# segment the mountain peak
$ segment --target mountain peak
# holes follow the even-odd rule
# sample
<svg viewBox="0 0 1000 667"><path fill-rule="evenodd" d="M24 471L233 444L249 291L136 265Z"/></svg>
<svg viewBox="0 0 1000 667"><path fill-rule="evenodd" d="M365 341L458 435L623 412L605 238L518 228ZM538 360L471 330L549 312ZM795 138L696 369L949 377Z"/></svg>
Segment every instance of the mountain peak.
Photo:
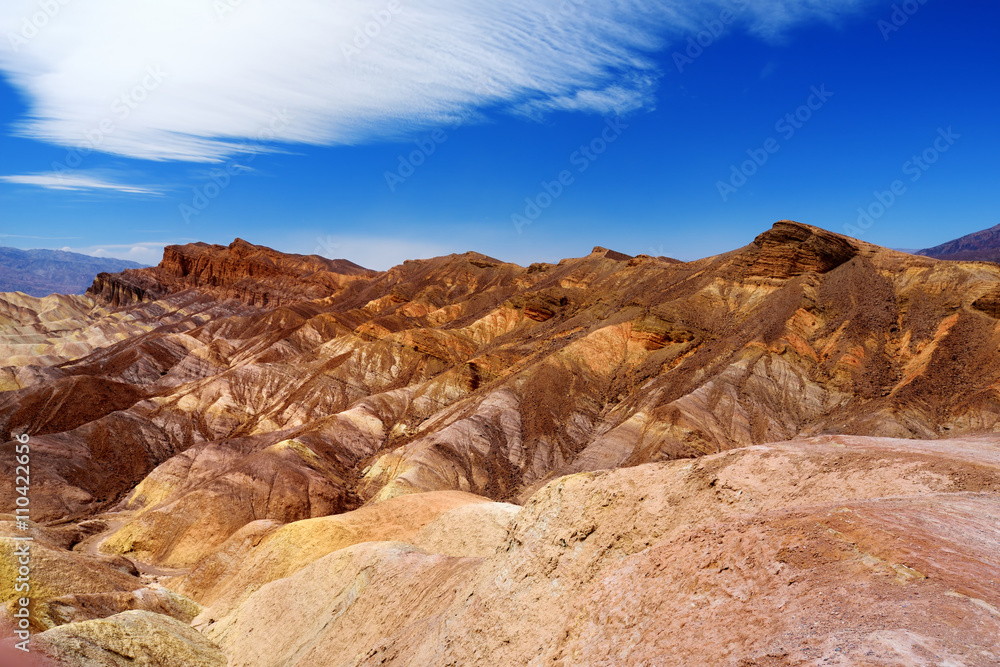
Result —
<svg viewBox="0 0 1000 667"><path fill-rule="evenodd" d="M238 237L229 244L228 249L232 250L245 249L253 249L257 250L266 248L263 246L258 246Z"/></svg>
<svg viewBox="0 0 1000 667"><path fill-rule="evenodd" d="M613 260L616 261L627 261L633 258L632 256L600 246L595 246L589 256L595 256Z"/></svg>

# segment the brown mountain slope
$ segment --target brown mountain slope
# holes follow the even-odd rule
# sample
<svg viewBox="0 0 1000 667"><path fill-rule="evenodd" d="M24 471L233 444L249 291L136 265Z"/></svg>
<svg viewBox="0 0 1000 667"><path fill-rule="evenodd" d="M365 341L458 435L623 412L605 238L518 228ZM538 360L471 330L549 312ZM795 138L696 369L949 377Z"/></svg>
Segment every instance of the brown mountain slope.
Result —
<svg viewBox="0 0 1000 667"><path fill-rule="evenodd" d="M918 251L916 254L947 260L966 261L987 261L1000 263L1000 224L991 228L970 234L934 247Z"/></svg>
<svg viewBox="0 0 1000 667"><path fill-rule="evenodd" d="M39 498L37 506L55 516L117 500L160 464L198 444L200 455L234 466L236 486L187 478L189 465L155 471L144 483L160 490L132 496L127 507L143 513L151 535L161 530L157 517L192 530L217 515L231 518L216 539L223 540L245 520L291 517L284 508L258 508L240 520L245 486L266 497L285 476L266 473L281 441L295 442L274 469L323 478L323 501L311 510L310 491L291 485L300 512L340 511L362 500L429 490L462 489L501 500L521 497L560 474L690 456L804 435L840 433L924 438L994 429L1000 417L1000 330L993 305L1000 292L1000 268L915 258L801 224L781 221L745 248L688 264L597 250L589 256L526 269L473 253L405 263L385 273L355 275L318 298L236 315L217 305L217 291L253 303L312 259L275 260L285 274L248 289L252 267L220 274L213 269L277 255L237 241L227 249L199 245L170 250L161 266L147 274L161 279L183 257L208 257L205 271L181 271L184 279L159 281L164 300L135 303L109 312L128 322L145 321L148 331L55 367L62 377L88 376L140 386L145 398L129 406L111 404L91 422L36 438L53 452L37 473L56 496ZM17 403L45 405L59 389L47 384L22 390ZM320 289L310 273L300 287L283 288L285 295ZM89 463L80 464L79 451L90 452Z"/></svg>

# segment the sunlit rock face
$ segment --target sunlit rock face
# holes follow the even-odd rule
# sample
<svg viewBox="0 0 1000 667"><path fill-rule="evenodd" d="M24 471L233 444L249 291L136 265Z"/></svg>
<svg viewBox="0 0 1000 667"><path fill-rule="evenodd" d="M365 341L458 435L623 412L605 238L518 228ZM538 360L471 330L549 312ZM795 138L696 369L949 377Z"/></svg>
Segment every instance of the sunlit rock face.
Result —
<svg viewBox="0 0 1000 667"><path fill-rule="evenodd" d="M743 248L691 263L597 249L584 257L524 268L475 253L411 261L380 273L340 260L288 255L244 242L169 246L159 267L100 275L84 297L0 295L0 513L15 511L14 435L31 435L31 520L79 535L45 538L43 555L62 572L91 567L94 585L70 587L68 574L39 596L47 615L37 628L73 628L50 636L54 652L71 645L102 656L143 627L172 638L174 623L193 623L208 643L189 646L208 665L221 649L232 664L656 664L673 654L681 664L798 664L821 655L858 664L893 664L930 651L962 664L994 664L984 637L995 629L997 547L997 444L988 434L1000 431L1000 265L939 260L896 252L784 220ZM950 630L920 624L910 605L940 605ZM170 640L141 648L151 656L172 650ZM137 565L131 574L100 558Z"/></svg>

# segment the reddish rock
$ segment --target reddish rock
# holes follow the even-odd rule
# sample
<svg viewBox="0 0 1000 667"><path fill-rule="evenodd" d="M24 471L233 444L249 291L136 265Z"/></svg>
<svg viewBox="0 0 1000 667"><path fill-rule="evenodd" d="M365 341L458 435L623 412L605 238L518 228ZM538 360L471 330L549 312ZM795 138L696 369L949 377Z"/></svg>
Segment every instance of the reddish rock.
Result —
<svg viewBox="0 0 1000 667"><path fill-rule="evenodd" d="M163 261L156 267L145 269L130 269L118 274L100 273L87 293L107 305L118 307L142 301L152 301L185 289L198 288L220 299L236 299L252 305L271 308L301 300L327 297L355 278L373 276L373 272L345 260L330 260L317 256L289 255L237 239L227 247L200 243L165 247Z"/></svg>

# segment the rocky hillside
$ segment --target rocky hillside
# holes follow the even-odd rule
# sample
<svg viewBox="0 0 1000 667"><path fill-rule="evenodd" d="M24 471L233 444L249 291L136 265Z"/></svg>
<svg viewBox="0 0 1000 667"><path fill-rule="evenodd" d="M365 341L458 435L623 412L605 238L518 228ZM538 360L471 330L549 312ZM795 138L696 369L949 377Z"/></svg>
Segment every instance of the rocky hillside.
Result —
<svg viewBox="0 0 1000 667"><path fill-rule="evenodd" d="M918 251L917 254L941 259L967 261L987 261L1000 263L1000 224L991 228L973 233L935 247Z"/></svg>
<svg viewBox="0 0 1000 667"><path fill-rule="evenodd" d="M118 272L123 270L141 268L141 264L121 259L95 257L71 252L48 250L24 250L0 246L0 292L21 292L31 296L41 297L53 294L74 295L82 294L93 282L96 275L102 272Z"/></svg>
<svg viewBox="0 0 1000 667"><path fill-rule="evenodd" d="M98 276L87 297L38 299L3 294L1 347L11 360L0 371L0 438L29 432L33 444L32 507L39 543L68 568L87 566L99 580L90 586L53 582L37 600L35 626L51 654L73 665L75 646L112 661L135 628L154 628L161 644L128 645L147 656L191 649L210 665L222 654L233 664L659 664L669 655L686 664L906 664L928 652L959 664L995 664L1000 601L991 582L1000 569L1000 375L1000 266L906 255L791 221L781 221L742 249L689 263L595 248L589 256L523 267L474 253L408 262L382 273L344 262L284 254L246 243L170 247L156 268ZM12 512L13 457L4 454L1 498ZM141 576L119 581L113 563L131 563ZM163 596L183 600L184 614L166 604Z"/></svg>
<svg viewBox="0 0 1000 667"><path fill-rule="evenodd" d="M100 273L86 293L106 305L121 306L158 299L185 289L195 288L218 299L235 298L253 305L272 307L321 297L331 293L356 277L370 277L376 273L345 260L330 260L317 256L289 255L237 239L227 247L200 243L165 247L163 261L156 267L124 271L116 274Z"/></svg>

